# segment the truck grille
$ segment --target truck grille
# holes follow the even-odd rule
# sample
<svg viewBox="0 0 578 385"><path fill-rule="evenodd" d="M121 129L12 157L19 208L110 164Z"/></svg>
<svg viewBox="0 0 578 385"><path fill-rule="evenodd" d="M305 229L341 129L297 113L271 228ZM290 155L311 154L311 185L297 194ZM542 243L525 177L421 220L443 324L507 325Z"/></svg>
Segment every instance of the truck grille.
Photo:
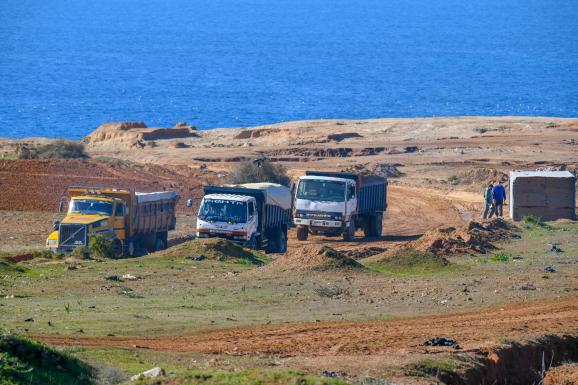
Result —
<svg viewBox="0 0 578 385"><path fill-rule="evenodd" d="M85 246L86 244L87 227L85 225L67 224L61 224L59 230L59 246Z"/></svg>

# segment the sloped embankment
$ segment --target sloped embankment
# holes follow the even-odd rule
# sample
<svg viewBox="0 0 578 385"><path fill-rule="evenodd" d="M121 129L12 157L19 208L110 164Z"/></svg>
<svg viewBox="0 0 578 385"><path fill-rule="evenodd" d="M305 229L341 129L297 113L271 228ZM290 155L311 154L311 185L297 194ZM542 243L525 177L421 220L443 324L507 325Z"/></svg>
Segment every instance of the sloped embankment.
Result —
<svg viewBox="0 0 578 385"><path fill-rule="evenodd" d="M270 261L268 257L257 251L246 249L230 241L223 239L213 238L215 239L196 239L179 244L170 248L154 254L156 257L185 258L199 260L215 260L225 262L238 262L256 265L263 265Z"/></svg>
<svg viewBox="0 0 578 385"><path fill-rule="evenodd" d="M52 349L28 339L10 335L0 337L0 383L8 385L24 384L31 385L94 385L97 373L95 369L79 360L61 352Z"/></svg>

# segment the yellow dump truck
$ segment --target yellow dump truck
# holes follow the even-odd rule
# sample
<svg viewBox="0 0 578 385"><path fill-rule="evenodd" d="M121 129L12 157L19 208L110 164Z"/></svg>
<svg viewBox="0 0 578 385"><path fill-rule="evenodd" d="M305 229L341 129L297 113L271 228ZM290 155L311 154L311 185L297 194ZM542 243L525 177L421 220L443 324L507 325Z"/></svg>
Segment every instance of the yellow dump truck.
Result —
<svg viewBox="0 0 578 385"><path fill-rule="evenodd" d="M66 217L62 221L53 223L54 230L49 236L45 245L54 253L69 253L77 247L87 246L91 234L101 234L112 240L112 244L116 255L132 256L140 250L145 249L150 252L165 249L167 245L168 230L174 230L176 221L175 207L179 197L175 192L166 192L140 193L124 189L104 188L70 187L68 191L68 209Z"/></svg>

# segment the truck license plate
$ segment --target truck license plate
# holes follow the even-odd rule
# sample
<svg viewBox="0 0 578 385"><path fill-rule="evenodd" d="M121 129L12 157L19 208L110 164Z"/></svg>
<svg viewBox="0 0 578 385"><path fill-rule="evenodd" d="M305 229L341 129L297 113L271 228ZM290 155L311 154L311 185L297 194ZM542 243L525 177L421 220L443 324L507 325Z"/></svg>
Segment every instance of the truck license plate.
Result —
<svg viewBox="0 0 578 385"><path fill-rule="evenodd" d="M320 220L313 220L312 223L313 226L324 226L325 224L325 222Z"/></svg>

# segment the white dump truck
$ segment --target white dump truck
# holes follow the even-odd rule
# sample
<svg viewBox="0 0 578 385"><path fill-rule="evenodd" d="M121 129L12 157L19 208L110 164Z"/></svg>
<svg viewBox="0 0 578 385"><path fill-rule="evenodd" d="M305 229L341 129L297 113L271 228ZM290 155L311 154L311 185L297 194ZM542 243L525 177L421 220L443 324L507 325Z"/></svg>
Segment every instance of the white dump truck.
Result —
<svg viewBox="0 0 578 385"><path fill-rule="evenodd" d="M214 237L225 238L253 249L264 249L268 252L277 253L285 253L287 249L287 234L291 221L291 207L292 199L290 189L282 185L271 183L248 183L250 184L215 186L204 186L204 196L201 202L197 218L197 237L202 238ZM188 201L189 206L193 203Z"/></svg>
<svg viewBox="0 0 578 385"><path fill-rule="evenodd" d="M309 234L322 234L330 236L337 236L342 235L344 240L351 241L354 237L356 229L363 228L366 237L382 236L382 223L383 213L387 207L387 179L380 177L349 173L333 172L307 171L305 176L300 177L295 189L294 214L294 223L297 227L297 239L301 241L306 240Z"/></svg>

